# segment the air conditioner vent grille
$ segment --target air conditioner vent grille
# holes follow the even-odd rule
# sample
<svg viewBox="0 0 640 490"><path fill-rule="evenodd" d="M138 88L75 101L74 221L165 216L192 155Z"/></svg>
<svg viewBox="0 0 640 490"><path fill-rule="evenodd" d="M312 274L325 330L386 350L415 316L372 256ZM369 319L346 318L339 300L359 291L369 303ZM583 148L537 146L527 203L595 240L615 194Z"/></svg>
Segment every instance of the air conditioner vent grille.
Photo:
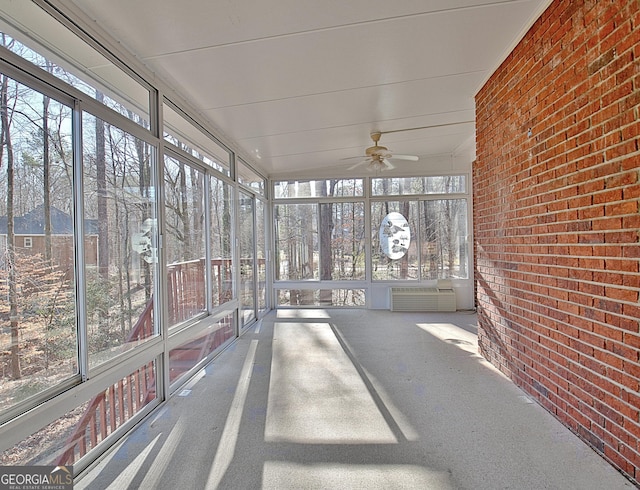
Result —
<svg viewBox="0 0 640 490"><path fill-rule="evenodd" d="M455 291L452 289L417 287L392 287L390 290L390 306L391 311L419 312L422 311L456 311L456 300Z"/></svg>

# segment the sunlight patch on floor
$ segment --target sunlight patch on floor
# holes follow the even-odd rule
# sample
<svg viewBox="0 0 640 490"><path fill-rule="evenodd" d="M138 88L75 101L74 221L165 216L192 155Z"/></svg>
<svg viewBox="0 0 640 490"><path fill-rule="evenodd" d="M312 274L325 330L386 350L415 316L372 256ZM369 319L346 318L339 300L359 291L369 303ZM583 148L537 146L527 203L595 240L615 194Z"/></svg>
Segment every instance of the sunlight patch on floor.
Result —
<svg viewBox="0 0 640 490"><path fill-rule="evenodd" d="M160 468L166 468L171 460L172 460L179 445L184 437L186 420L184 418L180 418L162 445L158 454L154 459ZM163 476L163 472L156 471L152 471L147 473L140 487L141 488L158 488ZM128 488L130 487L117 487L115 488Z"/></svg>
<svg viewBox="0 0 640 490"><path fill-rule="evenodd" d="M478 355L478 348L477 335L453 324L449 323L417 323L418 327L442 341L450 344L470 353Z"/></svg>
<svg viewBox="0 0 640 490"><path fill-rule="evenodd" d="M448 472L435 470L415 465L368 465L324 464L304 465L291 463L266 461L263 470L263 489L276 489L289 488L292 481L296 481L296 488L370 489L413 489L452 490L457 488L453 483Z"/></svg>
<svg viewBox="0 0 640 490"><path fill-rule="evenodd" d="M242 368L240 376L236 390L216 453L210 471L207 483L205 488L210 489L214 489L218 487L230 465L235 453L240 427L241 419L250 384L251 377L251 373L254 363L258 344L258 340L252 340Z"/></svg>
<svg viewBox="0 0 640 490"><path fill-rule="evenodd" d="M266 441L282 441L306 443L397 443L396 439L351 360L343 349L328 323L301 323L278 323L274 324L273 353L269 389L265 436Z"/></svg>

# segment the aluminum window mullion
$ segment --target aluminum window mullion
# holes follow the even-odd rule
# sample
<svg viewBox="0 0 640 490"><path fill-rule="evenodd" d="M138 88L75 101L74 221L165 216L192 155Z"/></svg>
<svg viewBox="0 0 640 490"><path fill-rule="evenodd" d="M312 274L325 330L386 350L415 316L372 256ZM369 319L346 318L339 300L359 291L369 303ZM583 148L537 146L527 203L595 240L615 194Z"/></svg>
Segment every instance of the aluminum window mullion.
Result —
<svg viewBox="0 0 640 490"><path fill-rule="evenodd" d="M101 119L105 122L120 129L125 131L135 137L151 144L157 145L157 137L148 129L90 97L82 92L79 92L78 99L82 101L84 111L96 117Z"/></svg>
<svg viewBox="0 0 640 490"><path fill-rule="evenodd" d="M367 177L363 186L364 188L364 202L365 224L365 280L368 286L370 292L373 281L372 267L373 265L372 258L372 249L371 240L372 242L371 221L372 217L371 210L371 191L372 179L371 177ZM366 294L365 307L370 308L371 306L371 294Z"/></svg>
<svg viewBox="0 0 640 490"><path fill-rule="evenodd" d="M165 142L163 145L164 151L164 155L183 163L188 166L194 168L202 173L208 174L212 169L205 164L201 161L197 159L185 152L181 150L177 149L172 145Z"/></svg>
<svg viewBox="0 0 640 490"><path fill-rule="evenodd" d="M205 246L205 292L206 290L205 306L208 313L211 314L213 306L212 301L213 289L211 267L212 258L211 249L211 207L210 203L211 187L211 176L205 172L204 179L204 224Z"/></svg>
<svg viewBox="0 0 640 490"><path fill-rule="evenodd" d="M235 310L235 329L234 336L239 338L241 331L241 318L242 306L239 291L240 285L239 242L239 211L238 213L240 196L239 185L235 179L237 174L236 169L237 162L235 153L232 152L230 156L230 173L233 180L229 190L234 194L230 196L231 206L231 234L230 241L231 245L232 277L232 299L236 301L237 306Z"/></svg>
<svg viewBox="0 0 640 490"><path fill-rule="evenodd" d="M50 82L58 81L53 75L39 68L34 69L35 65L0 45L0 71L18 82L71 107L77 99Z"/></svg>
<svg viewBox="0 0 640 490"><path fill-rule="evenodd" d="M159 356L161 363L157 368L158 372L156 378L158 384L157 389L157 398L163 402L168 396L170 383L168 342L169 328L167 320L168 316L168 298L166 257L164 244L165 224L165 216L164 207L165 201L164 164L166 153L163 139L159 136L154 158L152 158L152 185L155 191L154 212L156 222L155 231L152 238L155 242L156 254L156 261L154 271L154 297L153 311L154 332L162 338L162 351ZM151 126L157 133L161 133L163 124L162 95L159 91L155 93L155 101L151 106L152 117L158 119Z"/></svg>
<svg viewBox="0 0 640 490"><path fill-rule="evenodd" d="M259 304L258 295L259 289L258 284L259 280L258 275L258 268L257 264L258 260L257 225L257 204L256 206L257 199L256 195L251 195L252 203L252 235L253 255L252 264L253 272L252 276L253 298L253 302L254 316L257 321L258 317L258 309L259 311L258 302Z"/></svg>
<svg viewBox="0 0 640 490"><path fill-rule="evenodd" d="M265 277L265 312L270 310L274 304L272 295L273 279L271 268L272 249L273 239L272 241L273 231L269 223L273 223L272 216L272 207L269 202L268 198L262 199L261 200L263 208L263 215L262 217L265 237L264 242Z"/></svg>
<svg viewBox="0 0 640 490"><path fill-rule="evenodd" d="M83 382L89 379L89 350L87 328L87 308L85 262L84 231L84 186L82 112L81 102L76 101L72 113L73 177L73 186L75 241L76 310L76 324L78 340L79 371Z"/></svg>

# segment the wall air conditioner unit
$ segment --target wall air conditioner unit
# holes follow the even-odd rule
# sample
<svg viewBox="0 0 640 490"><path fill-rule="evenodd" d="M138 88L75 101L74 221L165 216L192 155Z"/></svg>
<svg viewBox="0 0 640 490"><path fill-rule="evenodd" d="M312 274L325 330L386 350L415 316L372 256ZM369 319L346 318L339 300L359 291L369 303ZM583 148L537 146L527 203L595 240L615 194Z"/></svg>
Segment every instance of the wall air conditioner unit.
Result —
<svg viewBox="0 0 640 490"><path fill-rule="evenodd" d="M456 296L450 280L440 280L436 287L390 287L390 311L417 312L441 312L456 311L457 307L456 300Z"/></svg>

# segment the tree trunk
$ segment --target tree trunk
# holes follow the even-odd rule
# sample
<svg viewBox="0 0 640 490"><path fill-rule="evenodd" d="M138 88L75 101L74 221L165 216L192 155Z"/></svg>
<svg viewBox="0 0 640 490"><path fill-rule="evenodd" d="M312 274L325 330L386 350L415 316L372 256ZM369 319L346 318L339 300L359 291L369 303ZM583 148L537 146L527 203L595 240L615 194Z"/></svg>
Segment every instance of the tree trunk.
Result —
<svg viewBox="0 0 640 490"><path fill-rule="evenodd" d="M46 261L51 265L52 255L51 205L50 204L50 165L49 142L49 126L48 122L49 116L49 106L50 98L47 96L43 96L43 118L42 122L43 128L43 203L44 221L45 249L44 253Z"/></svg>
<svg viewBox="0 0 640 490"><path fill-rule="evenodd" d="M333 203L320 203L319 221L320 275L320 280L331 280L333 268L332 245L332 235L334 226L333 217ZM331 179L329 193L327 190L325 181L317 181L317 195L326 198L328 194L332 196L337 182ZM332 305L332 289L321 289L319 298L321 305Z"/></svg>
<svg viewBox="0 0 640 490"><path fill-rule="evenodd" d="M183 226L182 234L183 238L183 258L189 260L193 258L192 255L191 244L192 246L191 228L189 218L187 190L186 175L186 169L184 163L179 163L179 177L180 197L180 201L178 204L180 218Z"/></svg>
<svg viewBox="0 0 640 490"><path fill-rule="evenodd" d="M50 173L51 169L50 146L49 121L49 110L50 98L44 94L43 99L43 118L42 122L43 128L43 196L45 245L45 259L50 263L52 259L52 233L50 196L51 192L50 183ZM46 70L51 73L54 67L50 61L46 61Z"/></svg>
<svg viewBox="0 0 640 490"><path fill-rule="evenodd" d="M15 247L14 218L14 164L12 143L10 132L8 98L8 78L3 75L0 87L0 115L2 132L0 139L2 148L6 147L7 156L7 256L9 299L9 313L11 340L11 361L12 375L14 379L21 379L19 336L18 301Z"/></svg>
<svg viewBox="0 0 640 490"><path fill-rule="evenodd" d="M98 267L101 278L107 279L109 270L109 235L107 200L106 171L106 160L105 123L98 117L96 117L96 169L98 230ZM100 92L96 92L96 98L99 102L103 102L105 96Z"/></svg>
<svg viewBox="0 0 640 490"><path fill-rule="evenodd" d="M190 167L190 180L192 188L192 202L191 209L193 210L192 223L192 227L194 238L194 245L201 244L204 230L204 210L203 206L204 184L204 174L195 170L194 168Z"/></svg>
<svg viewBox="0 0 640 490"><path fill-rule="evenodd" d="M136 139L135 144L138 161L139 173L139 190L143 205L141 220L143 224L148 219L152 219L152 204L149 199L149 190L151 186L151 170L148 161L148 156L146 144L141 139ZM145 303L149 301L152 293L151 274L151 264L140 257L140 266L143 272L143 278L145 293ZM156 230L153 226L149 234L155 234ZM152 242L155 246L155 237L151 236Z"/></svg>

